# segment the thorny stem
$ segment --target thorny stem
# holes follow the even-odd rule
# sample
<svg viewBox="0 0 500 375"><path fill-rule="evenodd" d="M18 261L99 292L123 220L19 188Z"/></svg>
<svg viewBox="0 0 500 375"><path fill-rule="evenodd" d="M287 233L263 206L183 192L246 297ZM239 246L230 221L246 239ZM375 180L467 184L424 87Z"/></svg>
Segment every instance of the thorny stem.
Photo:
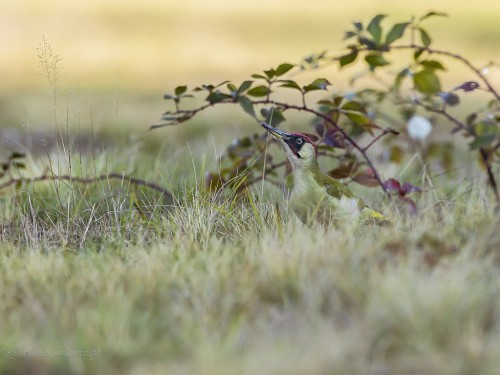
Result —
<svg viewBox="0 0 500 375"><path fill-rule="evenodd" d="M498 101L500 101L500 95L491 84L489 81L481 71L481 70L474 66L469 60L462 56L458 54L452 53L447 51L430 49L429 48L424 49L431 54L437 54L447 56L460 61L473 71L484 83L487 87L491 94L493 94Z"/></svg>
<svg viewBox="0 0 500 375"><path fill-rule="evenodd" d="M365 151L366 151L381 138L388 134L398 135L399 133L399 132L391 128L385 128L387 129L383 129L382 133L381 133L371 140L371 142L362 149Z"/></svg>
<svg viewBox="0 0 500 375"><path fill-rule="evenodd" d="M166 189L154 183L123 174L115 173L108 174L103 174L95 177L87 178L77 177L69 175L63 175L59 176L55 175L49 175L45 174L34 178L12 178L4 183L0 184L0 191L10 186L25 183L34 183L44 181L69 181L74 183L91 184L98 182L114 179L129 183L133 185L142 186L146 187L161 193L166 197L172 199L173 197L172 193Z"/></svg>
<svg viewBox="0 0 500 375"><path fill-rule="evenodd" d="M417 100L417 101L412 102L420 106L427 111L430 112L438 114L444 117L452 123L456 125L457 127L458 128L470 134L473 134L472 130L467 127L463 122L459 120L444 109L442 108L436 108L425 104Z"/></svg>
<svg viewBox="0 0 500 375"><path fill-rule="evenodd" d="M285 110L291 109L310 113L324 120L330 124L342 134L343 138L349 142L362 156L366 161L373 173L375 178L387 196L390 196L377 170L368 156L367 151L371 146L387 134L398 134L390 128L385 129L366 146L362 147L354 140L334 121L327 115L314 110L308 107L305 102L305 96L302 92L302 105L292 105L275 101L270 99L270 89L269 92L264 100L253 101L253 104L271 104L279 107ZM412 34L412 41L410 45L387 46L385 51L410 49L413 50L421 50L433 54L442 55L460 61L476 74L486 86L489 92L500 102L500 95L491 84L482 72L467 59L459 54L418 45L413 42L414 38ZM181 112L177 106L175 112L166 111L163 116L171 115L174 118L169 118L166 123L151 126L152 129L170 125L174 125L190 119L200 112L219 103L237 103L237 98L230 101L226 100L216 103L208 103L192 110L182 110ZM442 115L462 130L470 134L471 130L463 123L451 115L445 109L439 109L419 103L417 103L428 111ZM490 184L494 190L497 202L500 202L497 184L491 167L491 163L488 162L488 152L483 149L479 149L487 170ZM372 51L372 49L361 47L357 51ZM338 60L340 57L335 57L330 60L333 61ZM272 82L268 81L269 88L271 88Z"/></svg>

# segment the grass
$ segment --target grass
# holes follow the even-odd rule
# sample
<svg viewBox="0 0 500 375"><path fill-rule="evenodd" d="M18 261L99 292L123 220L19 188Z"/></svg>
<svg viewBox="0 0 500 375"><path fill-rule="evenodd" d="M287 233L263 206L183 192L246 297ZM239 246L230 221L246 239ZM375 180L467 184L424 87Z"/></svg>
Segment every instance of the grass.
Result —
<svg viewBox="0 0 500 375"><path fill-rule="evenodd" d="M495 212L491 195L479 184L465 182L449 191L445 184L431 188L419 199L420 215L411 220L387 202L371 202L397 219L395 228L335 228L305 227L287 212L287 205L270 185L237 199L228 193L209 195L194 181L190 159L180 155L165 159L165 151L152 155L130 149L92 156L73 155L73 173L86 175L125 168L140 177L162 183L174 192L175 200L168 201L154 193L110 181L86 186L56 182L27 186L0 195L2 215L0 265L0 318L1 342L0 369L6 373L74 374L83 373L178 373L231 374L235 373L400 374L494 374L500 365L499 324L499 215ZM203 172L200 166L194 167L199 179ZM60 162L59 172L69 167Z"/></svg>

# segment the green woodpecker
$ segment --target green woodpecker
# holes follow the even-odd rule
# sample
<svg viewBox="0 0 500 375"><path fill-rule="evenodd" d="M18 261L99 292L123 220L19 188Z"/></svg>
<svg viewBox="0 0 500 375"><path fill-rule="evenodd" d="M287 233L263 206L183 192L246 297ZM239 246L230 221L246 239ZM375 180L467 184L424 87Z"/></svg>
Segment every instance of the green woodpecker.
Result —
<svg viewBox="0 0 500 375"><path fill-rule="evenodd" d="M293 171L294 187L290 199L291 208L302 222L308 224L314 219L319 219L320 223L333 221L339 223L352 219L365 223L373 223L384 226L390 225L390 221L381 214L369 208L359 196L343 183L321 172L317 159L317 146L305 135L297 133L288 133L275 128L262 121L261 125L273 135L283 148L292 167Z"/></svg>

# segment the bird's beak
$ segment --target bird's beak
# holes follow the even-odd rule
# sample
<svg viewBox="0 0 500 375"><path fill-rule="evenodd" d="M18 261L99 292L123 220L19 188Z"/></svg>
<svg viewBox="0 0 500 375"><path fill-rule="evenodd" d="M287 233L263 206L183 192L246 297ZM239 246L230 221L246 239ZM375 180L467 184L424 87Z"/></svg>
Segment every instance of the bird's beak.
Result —
<svg viewBox="0 0 500 375"><path fill-rule="evenodd" d="M265 129L279 140L283 140L290 137L292 135L271 126L265 122L261 122L261 124Z"/></svg>

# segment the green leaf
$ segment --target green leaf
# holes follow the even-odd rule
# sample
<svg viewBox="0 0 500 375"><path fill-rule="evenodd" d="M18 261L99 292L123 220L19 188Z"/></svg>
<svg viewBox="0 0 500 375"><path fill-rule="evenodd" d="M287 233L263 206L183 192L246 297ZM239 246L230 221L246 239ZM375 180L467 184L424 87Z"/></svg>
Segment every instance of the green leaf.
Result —
<svg viewBox="0 0 500 375"><path fill-rule="evenodd" d="M358 125L362 125L370 122L370 121L364 114L357 112L348 112L344 114L352 121L356 124ZM363 129L362 129L363 131L365 130Z"/></svg>
<svg viewBox="0 0 500 375"><path fill-rule="evenodd" d="M446 17L449 15L443 12L439 12L431 11L429 12L420 18L420 21L422 21L430 17L435 16L442 16Z"/></svg>
<svg viewBox="0 0 500 375"><path fill-rule="evenodd" d="M217 88L221 86L230 82L229 80L226 80L216 85L214 88Z"/></svg>
<svg viewBox="0 0 500 375"><path fill-rule="evenodd" d="M366 110L363 104L359 102L355 101L350 101L342 105L341 109L347 111L352 111L359 112L365 114L366 114Z"/></svg>
<svg viewBox="0 0 500 375"><path fill-rule="evenodd" d="M255 119L257 119L254 109L253 103L252 100L245 96L241 96L238 98L238 102L239 104L245 112Z"/></svg>
<svg viewBox="0 0 500 375"><path fill-rule="evenodd" d="M413 78L415 89L427 95L436 94L441 91L441 86L440 81L437 75L433 71L428 69L424 69L413 76Z"/></svg>
<svg viewBox="0 0 500 375"><path fill-rule="evenodd" d="M403 79L409 75L409 70L410 69L406 68L399 72L395 79L394 86L394 88L396 91L400 89Z"/></svg>
<svg viewBox="0 0 500 375"><path fill-rule="evenodd" d="M257 79L262 79L267 81L267 78L265 76L258 74L252 74L251 77Z"/></svg>
<svg viewBox="0 0 500 375"><path fill-rule="evenodd" d="M373 40L363 37L358 37L358 39L359 43L365 46L370 50L374 50L377 49L377 45Z"/></svg>
<svg viewBox="0 0 500 375"><path fill-rule="evenodd" d="M232 99L233 98L229 95L223 93L218 90L217 90L210 93L205 100L209 102L211 104L222 102L228 99Z"/></svg>
<svg viewBox="0 0 500 375"><path fill-rule="evenodd" d="M373 71L378 67L383 66L389 65L389 62L386 61L382 54L378 53L372 53L365 56L365 60L370 66L370 70Z"/></svg>
<svg viewBox="0 0 500 375"><path fill-rule="evenodd" d="M279 87L292 88L298 90L302 92L302 89L295 81L291 80L282 80L283 84Z"/></svg>
<svg viewBox="0 0 500 375"><path fill-rule="evenodd" d="M491 146L494 141L499 138L500 138L500 133L496 135L490 134L478 137L471 143L469 145L470 149L473 150L481 148L483 148Z"/></svg>
<svg viewBox="0 0 500 375"><path fill-rule="evenodd" d="M250 88L253 82L254 81L248 80L246 80L241 84L237 90L237 94L241 94L242 93Z"/></svg>
<svg viewBox="0 0 500 375"><path fill-rule="evenodd" d="M179 86L175 88L175 95L178 96L182 95L183 94L187 91L187 86L183 85L185 86Z"/></svg>
<svg viewBox="0 0 500 375"><path fill-rule="evenodd" d="M215 86L211 84L207 85L208 84L202 84L201 87L196 87L193 91L197 92L201 91L205 91L212 92L214 89L219 87L230 82L231 81L226 80L216 85Z"/></svg>
<svg viewBox="0 0 500 375"><path fill-rule="evenodd" d="M350 64L354 62L356 59L358 55L358 50L356 49L352 49L350 53L347 54L340 57L339 59L340 67L342 67Z"/></svg>
<svg viewBox="0 0 500 375"><path fill-rule="evenodd" d="M337 96L335 96L333 100L335 107L340 107L345 98L341 95Z"/></svg>
<svg viewBox="0 0 500 375"><path fill-rule="evenodd" d="M331 85L331 84L327 79L323 78L318 78L311 83L303 87L304 91L304 92L308 92L318 90L327 90L327 87Z"/></svg>
<svg viewBox="0 0 500 375"><path fill-rule="evenodd" d="M271 78L275 77L276 73L274 69L268 69L270 70L265 70L264 72L268 78L269 79L273 79Z"/></svg>
<svg viewBox="0 0 500 375"><path fill-rule="evenodd" d="M336 108L332 100L324 99L322 99L317 102L317 104L318 104L328 107L332 108Z"/></svg>
<svg viewBox="0 0 500 375"><path fill-rule="evenodd" d="M361 22L353 22L353 24L356 30L360 31L363 30L363 26Z"/></svg>
<svg viewBox="0 0 500 375"><path fill-rule="evenodd" d="M261 111L262 116L264 117L266 122L272 126L275 127L282 122L286 120L281 111L275 108L262 108Z"/></svg>
<svg viewBox="0 0 500 375"><path fill-rule="evenodd" d="M466 123L469 127L473 125L477 118L477 113L473 112L474 113L470 113L466 118Z"/></svg>
<svg viewBox="0 0 500 375"><path fill-rule="evenodd" d="M402 37L409 23L405 22L406 23L399 23L394 25L389 32L386 37L384 45L389 45L398 39Z"/></svg>
<svg viewBox="0 0 500 375"><path fill-rule="evenodd" d="M227 86L227 87L232 93L237 91L237 90L236 86L232 83L228 83Z"/></svg>
<svg viewBox="0 0 500 375"><path fill-rule="evenodd" d="M414 52L414 61L417 62L418 62L418 61L420 57L423 53L426 50L422 48L419 49Z"/></svg>
<svg viewBox="0 0 500 375"><path fill-rule="evenodd" d="M287 63L282 63L284 64L280 64L275 70L275 76L278 77L286 73L294 67L295 65Z"/></svg>
<svg viewBox="0 0 500 375"><path fill-rule="evenodd" d="M431 43L432 40L431 39L429 35L424 29L420 28L417 29L421 32L420 33L422 44L426 47L428 47Z"/></svg>
<svg viewBox="0 0 500 375"><path fill-rule="evenodd" d="M206 85L204 84L200 87L196 87L193 91L197 92L202 91L206 91L211 92L214 88L214 86L212 85Z"/></svg>
<svg viewBox="0 0 500 375"><path fill-rule="evenodd" d="M446 70L446 69L439 61L435 60L424 60L420 62L421 65L428 69L435 70Z"/></svg>
<svg viewBox="0 0 500 375"><path fill-rule="evenodd" d="M352 31L347 31L347 33L346 31L343 39L346 40L351 38L357 35L357 33Z"/></svg>
<svg viewBox="0 0 500 375"><path fill-rule="evenodd" d="M381 40L382 33L382 29L380 25L381 20L387 16L383 15L379 14L379 15L375 16L370 22L367 28L367 30L374 39L377 44L379 44Z"/></svg>
<svg viewBox="0 0 500 375"><path fill-rule="evenodd" d="M478 136L500 136L500 126L499 128L497 124L491 122L487 122L481 121L483 122L478 122L474 127L474 133Z"/></svg>
<svg viewBox="0 0 500 375"><path fill-rule="evenodd" d="M258 86L257 86L251 89L247 92L248 95L256 97L262 97L267 95L270 93L270 89L266 86L262 85Z"/></svg>

